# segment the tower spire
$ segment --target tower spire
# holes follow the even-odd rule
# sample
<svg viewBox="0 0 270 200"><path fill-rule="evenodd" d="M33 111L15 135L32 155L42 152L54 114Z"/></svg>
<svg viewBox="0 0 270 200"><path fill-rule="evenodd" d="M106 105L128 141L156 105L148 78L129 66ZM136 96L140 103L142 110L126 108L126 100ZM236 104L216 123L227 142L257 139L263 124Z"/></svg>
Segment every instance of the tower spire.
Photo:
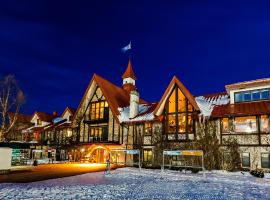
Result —
<svg viewBox="0 0 270 200"><path fill-rule="evenodd" d="M130 57L128 63L128 64L126 69L122 76L123 82L123 87L126 91L131 92L132 90L136 90L135 81L136 79L137 81L137 79L133 70L132 65Z"/></svg>
<svg viewBox="0 0 270 200"><path fill-rule="evenodd" d="M133 78L131 79L137 80L137 79L133 70L132 65L131 59L129 58L128 64L126 69L123 75L122 74L122 79L129 78Z"/></svg>

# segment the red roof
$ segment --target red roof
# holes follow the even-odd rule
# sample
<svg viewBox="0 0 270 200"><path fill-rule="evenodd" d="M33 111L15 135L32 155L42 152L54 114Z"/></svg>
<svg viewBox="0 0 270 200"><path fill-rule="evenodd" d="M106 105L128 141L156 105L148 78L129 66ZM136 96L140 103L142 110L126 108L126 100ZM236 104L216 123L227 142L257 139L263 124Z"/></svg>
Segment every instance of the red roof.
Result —
<svg viewBox="0 0 270 200"><path fill-rule="evenodd" d="M44 112L35 112L32 118L33 118L35 114L36 114L41 121L50 122L52 122L53 119L57 117L57 116L53 114L49 114Z"/></svg>
<svg viewBox="0 0 270 200"><path fill-rule="evenodd" d="M133 70L131 60L129 59L128 65L126 69L126 70L122 76L123 80L125 78L131 78L135 80L137 80L137 79Z"/></svg>
<svg viewBox="0 0 270 200"><path fill-rule="evenodd" d="M118 109L119 108L121 108L129 106L130 102L130 96L128 92L122 88L117 86L109 81L96 74L94 74L92 79L89 84L85 92L80 104L78 108L82 107L81 106L83 101L84 100L88 90L90 89L90 85L91 86L93 81L97 82L96 83L100 88L114 116L118 116L120 113ZM146 100L140 99L139 103L142 104L147 104ZM78 112L79 109L76 111Z"/></svg>
<svg viewBox="0 0 270 200"><path fill-rule="evenodd" d="M248 102L240 103L230 104L215 106L212 112L211 116L215 118L218 117L238 116L251 115L270 114L270 102L269 100L267 101Z"/></svg>
<svg viewBox="0 0 270 200"><path fill-rule="evenodd" d="M21 123L30 123L32 118L32 117L33 116L24 114L18 113L17 112L16 119L17 117L16 122ZM10 112L8 114L10 118L13 118L14 117L16 113Z"/></svg>

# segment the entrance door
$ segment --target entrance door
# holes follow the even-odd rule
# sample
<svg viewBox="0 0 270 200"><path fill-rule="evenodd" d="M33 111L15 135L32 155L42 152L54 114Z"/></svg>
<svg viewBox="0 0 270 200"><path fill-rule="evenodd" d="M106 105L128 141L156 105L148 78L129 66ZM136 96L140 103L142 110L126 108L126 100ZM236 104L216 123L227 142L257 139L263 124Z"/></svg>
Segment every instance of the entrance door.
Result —
<svg viewBox="0 0 270 200"><path fill-rule="evenodd" d="M102 149L103 148L99 148L95 150L94 150L91 155L91 162L98 163L106 163L106 150Z"/></svg>

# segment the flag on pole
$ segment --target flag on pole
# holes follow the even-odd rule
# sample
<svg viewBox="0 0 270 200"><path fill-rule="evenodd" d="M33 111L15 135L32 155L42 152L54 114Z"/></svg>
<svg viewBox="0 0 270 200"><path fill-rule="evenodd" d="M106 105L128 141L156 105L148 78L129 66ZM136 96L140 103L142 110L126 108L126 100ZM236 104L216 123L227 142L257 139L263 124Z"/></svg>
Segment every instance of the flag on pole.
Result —
<svg viewBox="0 0 270 200"><path fill-rule="evenodd" d="M131 50L131 40L130 43L124 47L122 48L122 52L125 53L129 50Z"/></svg>

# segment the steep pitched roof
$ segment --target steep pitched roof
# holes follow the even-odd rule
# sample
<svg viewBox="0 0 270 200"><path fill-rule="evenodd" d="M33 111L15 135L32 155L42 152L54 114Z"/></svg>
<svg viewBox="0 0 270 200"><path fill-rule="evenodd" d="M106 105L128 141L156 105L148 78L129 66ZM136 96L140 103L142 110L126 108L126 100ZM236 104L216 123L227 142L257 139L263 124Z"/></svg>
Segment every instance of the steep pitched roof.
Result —
<svg viewBox="0 0 270 200"><path fill-rule="evenodd" d="M50 114L43 112L35 112L33 116L32 115L32 119L35 115L36 114L39 118L41 121L49 122L53 122L51 121L56 117L58 117L52 114Z"/></svg>
<svg viewBox="0 0 270 200"><path fill-rule="evenodd" d="M75 114L77 109L69 107L66 107L66 108L62 114L62 118L66 112L69 111L73 116Z"/></svg>
<svg viewBox="0 0 270 200"><path fill-rule="evenodd" d="M31 123L32 116L30 115L23 114L21 113L17 113L16 118L16 122L21 123ZM14 117L16 113L10 112L9 111L8 115L11 119L12 118Z"/></svg>
<svg viewBox="0 0 270 200"><path fill-rule="evenodd" d="M174 76L171 81L169 85L163 95L156 108L154 112L155 115L159 116L163 111L165 104L166 101L169 96L169 95L172 90L174 85L176 84L184 95L189 101L194 108L199 111L200 110L196 102L194 97L190 92L176 76Z"/></svg>
<svg viewBox="0 0 270 200"><path fill-rule="evenodd" d="M117 86L109 81L96 74L94 74L85 92L78 108L76 112L77 113L83 102L87 94L87 93L91 86L94 81L96 82L96 83L100 88L113 114L116 118L118 120L117 116L120 115L118 108L121 108L129 106L130 102L130 97L128 92L122 88ZM146 100L140 99L139 102L141 104L147 104Z"/></svg>
<svg viewBox="0 0 270 200"><path fill-rule="evenodd" d="M129 77L135 80L137 80L137 79L133 70L131 60L129 59L128 65L123 75L122 76L123 80L125 78L129 78Z"/></svg>

